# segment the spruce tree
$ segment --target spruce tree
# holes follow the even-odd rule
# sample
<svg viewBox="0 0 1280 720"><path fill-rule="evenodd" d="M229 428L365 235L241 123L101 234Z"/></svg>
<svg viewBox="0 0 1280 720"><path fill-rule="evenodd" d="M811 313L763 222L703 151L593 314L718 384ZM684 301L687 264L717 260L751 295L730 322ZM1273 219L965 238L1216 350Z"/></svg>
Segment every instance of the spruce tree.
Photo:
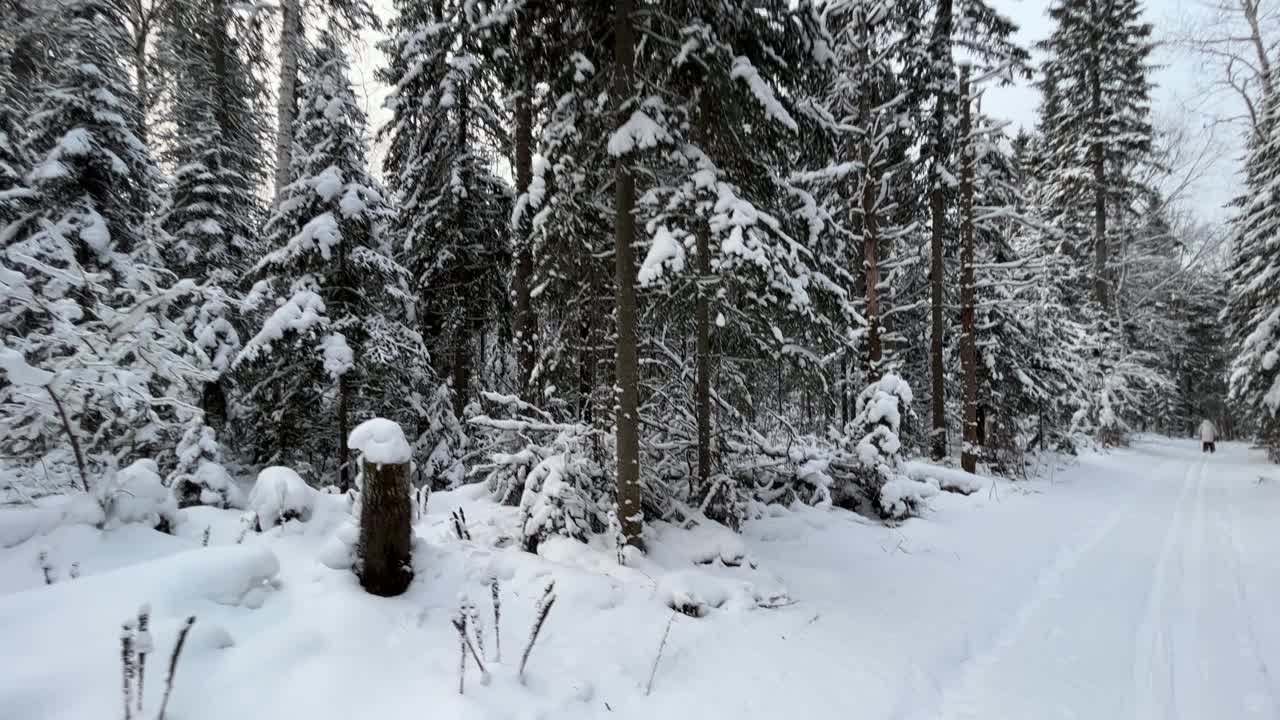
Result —
<svg viewBox="0 0 1280 720"><path fill-rule="evenodd" d="M0 390L5 425L0 435L10 455L28 456L71 443L94 459L115 462L135 453L152 453L175 437L194 409L187 401L202 373L191 363L181 325L171 320L173 309L191 288L180 284L168 287L148 224L158 173L146 144L137 135L142 113L120 62L126 43L115 4L92 0L64 3L58 26L59 58L29 124L29 143L35 164L26 179L32 194L25 222L11 224L6 235L0 328L4 328L4 345L49 375L41 388L10 384Z"/></svg>
<svg viewBox="0 0 1280 720"><path fill-rule="evenodd" d="M462 2L442 2L429 6L416 2L401 2L397 19L390 26L392 37L382 46L389 63L378 76L392 88L386 104L394 114L382 134L389 142L383 168L400 211L395 226L401 261L413 275L419 326L438 376L452 378L455 415L459 417L473 394L470 386L485 337L499 325L507 304L503 272L511 260L506 238L511 209L510 191L492 171L495 151L507 144L505 112L493 101L498 94L494 67L483 47L488 36Z"/></svg>
<svg viewBox="0 0 1280 720"><path fill-rule="evenodd" d="M247 384L259 415L255 427L265 445L259 449L264 456L310 462L317 472L332 472L341 488L349 487L353 474L346 445L348 432L359 417L382 416L408 423L421 392L426 356L418 333L406 325L409 316L408 273L394 258L393 240L386 227L395 215L381 188L368 172L364 139L365 119L350 85L348 63L337 36L326 33L316 48L301 87L290 178L266 229L270 251L253 266L258 279L250 298L263 312L260 329L246 344L235 363L245 368Z"/></svg>
<svg viewBox="0 0 1280 720"><path fill-rule="evenodd" d="M265 214L259 190L267 178L269 166L266 119L268 95L264 79L267 62L262 17L246 13L227 0L172 0L161 15L156 54L169 69L156 88L163 100L162 156L173 169L159 217L163 256L170 271L199 283L200 291L183 310L182 322L187 325L202 367L216 376L202 391L201 405L207 421L225 439L237 440L236 425L226 422L233 409L227 371L248 328L236 307L244 274L262 254L258 233Z"/></svg>
<svg viewBox="0 0 1280 720"><path fill-rule="evenodd" d="M1056 24L1051 36L1037 46L1047 55L1039 84L1042 93L1041 124L1046 160L1046 183L1052 214L1048 219L1072 237L1090 237L1091 259L1078 246L1074 252L1082 263L1091 263L1092 299L1104 308L1108 306L1115 281L1111 268L1119 235L1127 224L1125 214L1135 201L1133 171L1150 160L1153 132L1149 119L1151 87L1149 57L1152 48L1151 25L1142 20L1139 0L1058 0L1048 12Z"/></svg>
<svg viewBox="0 0 1280 720"><path fill-rule="evenodd" d="M1272 94L1261 125L1266 131L1261 140L1252 143L1247 160L1245 191L1234 224L1228 302L1222 314L1228 337L1235 351L1230 367L1230 394L1240 413L1257 423L1261 441L1265 443L1273 459L1280 459L1280 356L1280 303L1274 290L1276 280L1280 275L1280 242L1277 237L1280 227L1276 215L1280 199L1280 103Z"/></svg>

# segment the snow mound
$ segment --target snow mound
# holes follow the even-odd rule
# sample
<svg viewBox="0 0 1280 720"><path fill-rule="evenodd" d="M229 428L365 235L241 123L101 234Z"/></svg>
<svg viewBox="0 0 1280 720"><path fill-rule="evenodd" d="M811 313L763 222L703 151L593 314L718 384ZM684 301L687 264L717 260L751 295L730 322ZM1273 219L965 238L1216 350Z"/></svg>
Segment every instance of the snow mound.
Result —
<svg viewBox="0 0 1280 720"><path fill-rule="evenodd" d="M880 505L884 512L894 519L916 514L926 505L928 500L938 494L940 490L936 481L919 481L903 475L890 480L883 485L880 491Z"/></svg>
<svg viewBox="0 0 1280 720"><path fill-rule="evenodd" d="M180 478L174 482L173 491L181 507L186 507L199 504L225 509L230 508L243 509L246 505L245 497L226 469L219 463L203 461L192 475Z"/></svg>
<svg viewBox="0 0 1280 720"><path fill-rule="evenodd" d="M942 467L921 461L909 461L903 464L907 473L913 480L936 483L941 490L968 495L987 487L986 479L959 469Z"/></svg>
<svg viewBox="0 0 1280 720"><path fill-rule="evenodd" d="M142 524L170 534L178 521L178 503L169 488L165 487L155 462L151 460L138 460L122 470L117 471L99 491L99 501L105 514L105 527L111 528L134 523Z"/></svg>
<svg viewBox="0 0 1280 720"><path fill-rule="evenodd" d="M292 469L280 465L262 469L249 495L248 508L256 514L260 529L264 530L294 519L305 522L310 519L315 502L316 491L312 488Z"/></svg>
<svg viewBox="0 0 1280 720"><path fill-rule="evenodd" d="M396 422L382 418L373 418L363 422L350 433L348 440L349 447L359 451L366 462L379 465L408 463L412 457L412 449L407 441L401 428Z"/></svg>
<svg viewBox="0 0 1280 720"><path fill-rule="evenodd" d="M784 593L764 594L753 583L694 570L678 570L664 575L658 579L655 591L656 597L668 607L691 617L706 617L714 610L741 611L784 604L787 600Z"/></svg>
<svg viewBox="0 0 1280 720"><path fill-rule="evenodd" d="M38 507L21 507L0 509L0 549L12 548L37 536L45 535L63 526L76 525L99 526L105 522L104 510L95 497L85 494L68 496L55 505Z"/></svg>

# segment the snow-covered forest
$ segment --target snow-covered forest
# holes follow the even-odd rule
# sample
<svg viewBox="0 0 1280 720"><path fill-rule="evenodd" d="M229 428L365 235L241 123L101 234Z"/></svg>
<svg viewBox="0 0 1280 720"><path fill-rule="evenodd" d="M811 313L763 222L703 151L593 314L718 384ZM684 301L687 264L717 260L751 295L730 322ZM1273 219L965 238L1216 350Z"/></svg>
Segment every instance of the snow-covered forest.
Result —
<svg viewBox="0 0 1280 720"><path fill-rule="evenodd" d="M557 563L629 584L645 576L668 609L694 617L734 604L780 611L801 600L752 578L753 592L722 578L757 566L750 539L846 517L858 527L842 544L880 537L997 493L1053 492L1055 473L1152 453L1152 436L1197 437L1206 418L1233 448L1238 480L1280 458L1280 107L1272 76L1280 30L1269 0L1221 0L1200 33L1175 40L1219 83L1223 125L1242 139L1239 198L1219 217L1202 217L1187 197L1209 147L1153 112L1155 49L1168 44L1139 0L1053 0L1044 6L1053 31L1029 47L990 0L400 0L375 6L365 0L0 0L0 575L39 569L26 580L2 578L0 593L54 585L72 599L81 561L171 600L163 654L188 610L155 579L184 571L176 549L205 552L190 597L236 576L235 606L257 608L281 590L281 560L348 575L375 595L411 597L457 610L445 665L501 663L474 603L455 596L486 577L498 631L500 578L517 582L514 614L533 628L514 683L497 682L492 717L514 717L530 651L558 595L542 587ZM125 717L160 714L161 660L144 691L141 659L153 651L149 611L131 619L123 634ZM988 91L1012 84L1038 90L1037 124L1017 129L983 103ZM600 699L543 685L552 717ZM582 589L566 594L575 615L619 601ZM119 691L120 630L102 627L116 655L96 663ZM77 709L29 700L27 717L76 717ZM717 580L674 570L689 547ZM193 653L224 648L224 630L195 636ZM615 671L652 689L658 664ZM372 123L365 74L387 91ZM221 712L189 697L183 718ZM109 535L140 525L148 536Z"/></svg>

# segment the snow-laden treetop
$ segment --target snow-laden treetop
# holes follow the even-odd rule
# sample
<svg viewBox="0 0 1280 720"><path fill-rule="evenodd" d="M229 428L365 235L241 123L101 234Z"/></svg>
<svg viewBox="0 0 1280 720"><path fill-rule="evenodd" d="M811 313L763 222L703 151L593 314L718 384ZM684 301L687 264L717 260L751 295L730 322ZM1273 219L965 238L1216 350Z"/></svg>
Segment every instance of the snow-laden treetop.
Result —
<svg viewBox="0 0 1280 720"><path fill-rule="evenodd" d="M412 450L403 432L398 423L384 418L372 418L358 425L349 435L348 442L350 448L360 451L365 461L379 465L408 463L412 456Z"/></svg>

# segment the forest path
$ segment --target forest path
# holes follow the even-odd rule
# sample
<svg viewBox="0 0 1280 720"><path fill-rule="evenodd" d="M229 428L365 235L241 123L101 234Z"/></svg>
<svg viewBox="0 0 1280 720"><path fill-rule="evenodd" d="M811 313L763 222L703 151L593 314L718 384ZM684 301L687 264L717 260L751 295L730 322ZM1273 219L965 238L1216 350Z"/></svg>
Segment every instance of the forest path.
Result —
<svg viewBox="0 0 1280 720"><path fill-rule="evenodd" d="M943 681L938 706L912 714L922 718L1108 718L1163 719L1280 717L1277 684L1263 648L1276 649L1275 594L1276 556L1275 502L1257 502L1274 494L1243 446L1223 443L1217 455L1202 455L1191 442L1158 441L1119 454L1097 473L1076 475L1066 492L1077 496L1062 505L1063 512L1076 513L1083 532L1066 541L1030 587L1007 589L1020 599L991 637L975 642L975 650ZM1054 492L1042 499L1054 504ZM1018 553L1017 540L1008 549Z"/></svg>

